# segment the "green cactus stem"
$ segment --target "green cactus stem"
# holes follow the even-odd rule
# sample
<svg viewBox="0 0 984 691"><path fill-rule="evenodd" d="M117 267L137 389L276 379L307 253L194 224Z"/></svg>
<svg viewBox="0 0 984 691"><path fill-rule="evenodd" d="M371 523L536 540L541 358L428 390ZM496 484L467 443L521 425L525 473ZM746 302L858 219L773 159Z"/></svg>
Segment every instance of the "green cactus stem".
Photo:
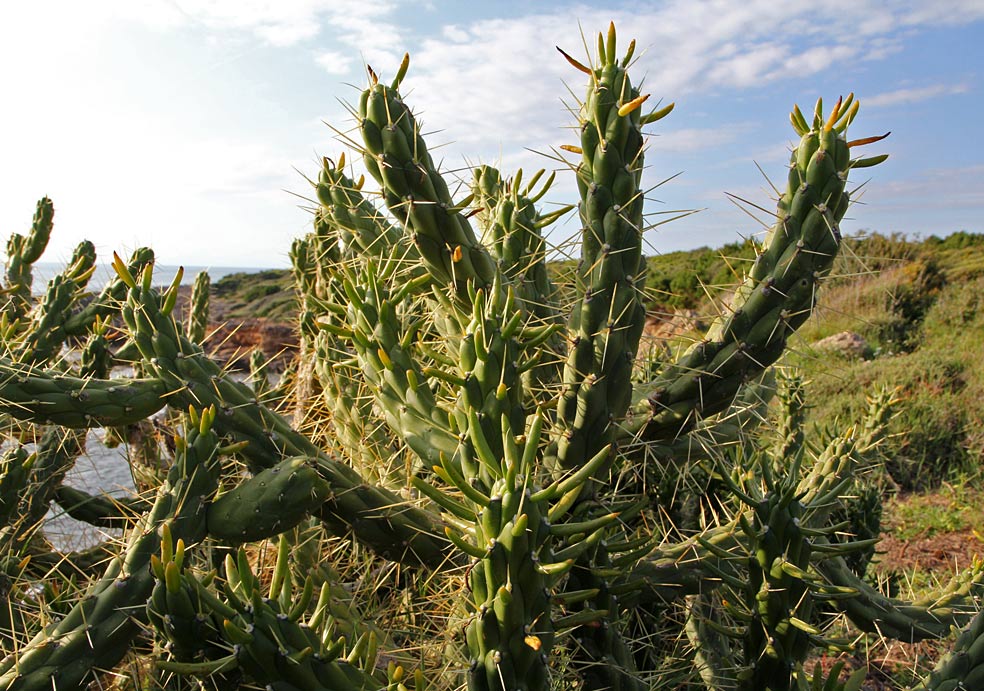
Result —
<svg viewBox="0 0 984 691"><path fill-rule="evenodd" d="M0 529L0 553L20 553L24 547L34 536L48 510L53 494L84 448L84 437L77 432L56 427L50 427L44 430L37 442L37 448L32 458L24 465L30 465L25 484L21 488L21 496L15 512L15 520Z"/></svg>
<svg viewBox="0 0 984 691"><path fill-rule="evenodd" d="M819 559L814 566L834 587L854 590L857 596L834 601L834 605L848 616L852 623L863 631L875 633L906 642L945 637L950 633L951 627L964 625L975 615L976 608L972 600L984 593L984 564L977 562L968 573L959 575L939 592L913 602L907 602L886 597L870 585L857 577L841 557Z"/></svg>
<svg viewBox="0 0 984 691"><path fill-rule="evenodd" d="M407 55L391 86L381 83L370 69L370 87L362 93L359 105L360 128L365 146L364 164L384 190L384 199L388 208L406 227L406 231L437 284L448 287L467 306L467 290L470 283L473 290L489 289L497 273L495 260L480 242L461 211L466 202L456 203L452 200L447 184L436 167L420 132L420 124L397 92L410 62Z"/></svg>
<svg viewBox="0 0 984 691"><path fill-rule="evenodd" d="M94 495L79 489L62 484L55 488L52 498L72 518L94 526L110 528L128 528L143 514L152 508L152 502L142 497L116 497L105 494Z"/></svg>
<svg viewBox="0 0 984 691"><path fill-rule="evenodd" d="M645 97L633 86L626 70L634 49L634 41L623 58L615 59L615 33L613 24L606 38L599 34L598 65L588 71L591 81L579 115L581 160L576 171L581 200L579 212L582 224L581 255L576 278L579 297L572 310L568 326L571 347L564 368L561 396L557 409L557 458L562 469L578 467L613 440L612 421L622 418L630 402L632 366L646 315L639 291L645 278L641 252L643 227L643 192L640 186L644 162L642 126L648 119L639 112Z"/></svg>
<svg viewBox="0 0 984 691"><path fill-rule="evenodd" d="M51 371L15 363L5 358L0 358L0 410L17 419L59 425L73 429L85 429L100 426L120 426L139 422L164 408L167 385L159 379L124 379L114 380L82 379Z"/></svg>
<svg viewBox="0 0 984 691"><path fill-rule="evenodd" d="M330 488L313 466L302 459L295 458L286 460L253 476L217 498L209 505L207 522L209 534L214 538L229 542L252 542L276 536L294 527L323 504L330 493Z"/></svg>
<svg viewBox="0 0 984 691"><path fill-rule="evenodd" d="M281 540L281 547L268 594L263 594L243 552L227 556L224 567L227 580L223 588L224 597L217 597L192 573L184 569L184 551L181 543L152 562L156 583L148 606L149 616L169 641L169 649L176 661L162 660L157 663L164 671L212 677L239 669L246 678L260 684L295 689L354 691L375 691L385 688L384 682L374 676L377 651L376 635L369 633L351 641L335 638L330 619L326 617L324 588L314 612L307 615L314 593L310 577L299 594L294 594L285 582L288 571L286 541ZM397 676L396 669L390 671L390 677ZM205 659L196 660L202 652Z"/></svg>
<svg viewBox="0 0 984 691"><path fill-rule="evenodd" d="M95 268L95 249L91 242L84 241L77 247L69 264L63 272L55 276L49 283L44 297L34 312L23 341L14 353L14 359L24 362L41 364L48 361L57 355L67 337L64 328L64 324L72 306L85 288Z"/></svg>
<svg viewBox="0 0 984 691"><path fill-rule="evenodd" d="M644 323L645 309L639 292L644 281L645 266L642 261L643 193L640 185L644 161L642 126L651 119L639 110L646 98L633 86L627 71L636 44L631 42L624 57L616 58L616 32L612 23L606 36L598 35L598 63L589 69L564 54L568 61L589 75L590 84L579 114L580 146L572 149L582 155L576 171L580 195L581 255L576 277L578 296L568 322L570 346L564 367L554 435L557 466L566 471L580 467L607 448L614 439L614 423L623 417L631 401L633 363ZM598 626L581 626L576 632L575 663L587 689L642 689L632 658L620 633L618 600L606 579L597 577L594 570L611 567L605 544L599 544L579 560L569 579L569 589L597 591L597 595L581 604L583 609L609 612ZM583 489L585 499L592 498L600 485L588 483ZM598 482L605 482L607 464L596 475Z"/></svg>
<svg viewBox="0 0 984 691"><path fill-rule="evenodd" d="M95 670L110 669L124 657L145 618L143 606L153 587L150 559L160 548L159 532L162 523L168 522L172 533L193 543L205 537L205 505L218 485L218 438L210 428L216 412L206 410L201 415L191 414L184 438L180 439L174 465L152 508L139 524L122 555L112 561L103 576L65 617L40 633L25 647L0 662L0 688L18 691L82 688Z"/></svg>
<svg viewBox="0 0 984 691"><path fill-rule="evenodd" d="M325 157L316 186L316 193L330 227L339 233L339 245L342 252L349 257L357 255L380 258L394 256L399 257L411 268L419 262L419 254L403 233L365 197L362 191L364 178L354 181L345 174L345 157L343 153L336 164ZM324 276L329 274L322 264L325 260L333 261L329 253L319 252L315 259L322 266L318 274Z"/></svg>
<svg viewBox="0 0 984 691"><path fill-rule="evenodd" d="M728 309L707 334L647 387L649 411L641 404L633 412L647 420L643 434L647 440L671 437L698 420L727 406L741 386L779 358L790 335L812 314L819 280L829 272L841 244L839 225L851 200L845 188L849 172L859 161L853 160L845 132L858 111L852 95L845 101L839 101L828 117L824 117L820 102L811 128L793 118L801 140L792 153L787 187L779 201L775 221L744 283L739 287ZM851 144L869 143L865 139Z"/></svg>
<svg viewBox="0 0 984 691"><path fill-rule="evenodd" d="M197 343L202 343L206 337L209 319L209 304L211 281L207 271L202 271L197 274L193 283L187 312L185 332L190 340Z"/></svg>
<svg viewBox="0 0 984 691"><path fill-rule="evenodd" d="M96 319L104 319L118 314L120 305L125 298L128 287L124 280L118 276L114 276L97 295L78 311L68 316L63 325L64 333L70 337L78 337L90 330ZM139 275L145 266L154 261L154 252L148 248L139 248L132 253L126 266L130 275Z"/></svg>
<svg viewBox="0 0 984 691"><path fill-rule="evenodd" d="M912 687L910 691L968 691L972 689L984 688L984 613L978 613L961 632L950 651L940 659L935 669L919 683Z"/></svg>
<svg viewBox="0 0 984 691"><path fill-rule="evenodd" d="M38 202L31 229L26 237L15 233L10 236L7 243L7 259L5 275L6 288L9 298L3 310L9 321L13 322L24 317L31 309L32 267L40 259L47 245L53 225L54 208L50 199L46 197Z"/></svg>
<svg viewBox="0 0 984 691"><path fill-rule="evenodd" d="M123 314L144 359L169 389L169 399L176 404L214 404L219 411L216 427L239 442L247 442L241 453L257 472L272 465L285 456L305 456L315 461L319 472L331 488L331 494L319 510L319 515L333 534L342 536L353 530L356 538L383 554L434 566L445 562L446 544L436 537L436 525L431 515L413 506L384 489L368 485L354 470L323 451L296 430L281 416L259 402L248 385L232 380L193 343L179 333L170 312L176 299L177 283L162 297L150 287L152 271L149 266L139 286L130 278L131 289Z"/></svg>

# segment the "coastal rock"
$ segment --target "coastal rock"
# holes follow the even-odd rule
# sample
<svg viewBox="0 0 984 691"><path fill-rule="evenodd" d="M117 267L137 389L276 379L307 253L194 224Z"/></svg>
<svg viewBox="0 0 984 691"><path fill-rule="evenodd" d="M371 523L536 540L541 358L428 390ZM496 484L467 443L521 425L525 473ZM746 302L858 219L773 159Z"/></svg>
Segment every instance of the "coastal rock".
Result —
<svg viewBox="0 0 984 691"><path fill-rule="evenodd" d="M261 318L228 321L221 324L211 325L204 346L209 355L225 366L237 369L249 369L249 356L255 348L259 348L270 362L271 371L282 371L285 366L296 354L298 347L298 339L294 328L290 325Z"/></svg>
<svg viewBox="0 0 984 691"><path fill-rule="evenodd" d="M854 332L848 331L844 331L827 337L814 343L813 347L818 350L823 350L838 353L849 358L862 358L870 353L870 348L868 344L862 336Z"/></svg>
<svg viewBox="0 0 984 691"><path fill-rule="evenodd" d="M644 337L654 341L665 341L688 333L704 331L707 327L707 322L702 314L692 309L680 309L667 312L657 311L652 311L647 314L644 330Z"/></svg>

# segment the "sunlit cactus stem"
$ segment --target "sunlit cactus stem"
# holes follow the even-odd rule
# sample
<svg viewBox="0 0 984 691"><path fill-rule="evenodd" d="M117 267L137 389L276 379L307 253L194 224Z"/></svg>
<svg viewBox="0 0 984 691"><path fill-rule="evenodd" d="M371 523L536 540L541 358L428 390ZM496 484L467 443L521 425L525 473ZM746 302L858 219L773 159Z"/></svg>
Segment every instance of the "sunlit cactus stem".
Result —
<svg viewBox="0 0 984 691"><path fill-rule="evenodd" d="M633 78L634 41L619 56L613 24L584 62L560 52L590 82L583 103L576 104L578 142L565 146L580 196L577 268L556 264L546 228L572 208L546 205L554 174L505 173L469 161L459 195L440 169L404 96L408 57L387 85L373 71L354 108L359 144L339 129L379 191L340 156L320 159L311 197L313 229L291 246L299 354L284 382L268 389L266 355L254 350L247 382L230 374L206 353L209 278L197 277L186 319L175 321L183 272L164 291L155 287L150 250L112 262L118 275L94 297L84 292L96 255L86 242L42 296L30 297L31 273L51 230L52 204L43 199L30 235L9 240L5 305L0 312L0 409L8 430L0 474L0 691L65 691L130 675L125 651L136 638L139 673L148 686L383 691L631 690L687 687L744 691L856 691L861 681L806 664L819 650L848 649L857 629L910 641L942 637L970 622L950 656L918 689L974 688L984 671L983 619L973 614L984 591L984 564L978 563L924 601L887 597L865 579L864 568L876 542L879 499L868 487L895 398L882 392L856 424L818 431L810 426L807 388L791 376L772 407L776 363L815 305L816 292L840 249L849 170L879 164L885 157L852 158L852 151L881 137L846 140L859 106L852 95L807 120L796 107L790 118L798 138L772 228L730 302L707 333L688 350L665 346L649 364L636 361L645 315L644 128L671 113L673 104L651 106ZM128 440L126 452L138 491L121 498L62 484L88 432L103 427ZM125 533L94 548L62 553L47 540L45 516L52 503L75 519ZM141 475L141 456L169 468L166 478Z"/></svg>
<svg viewBox="0 0 984 691"><path fill-rule="evenodd" d="M144 605L153 585L153 577L149 568L150 559L160 548L159 529L166 520L172 532L192 544L205 536L205 502L214 493L218 477L218 437L210 430L215 410L190 414L184 438L179 439L176 461L152 508L143 519L122 553L110 563L102 577L66 616L39 633L24 649L0 662L0 687L11 691L58 688L82 688L97 670L111 668L123 658L145 618Z"/></svg>
<svg viewBox="0 0 984 691"><path fill-rule="evenodd" d="M647 118L639 111L646 98L632 85L626 70L634 49L634 41L623 58L615 59L615 32L612 24L606 37L599 35L598 65L589 70L590 84L579 116L581 160L577 168L577 181L580 192L581 256L577 271L578 300L572 307L569 323L570 352L565 363L556 435L559 465L563 468L579 467L613 439L612 422L623 416L630 402L632 366L646 315L641 295L645 267L642 261L643 193L640 184L644 164L642 127Z"/></svg>
<svg viewBox="0 0 984 691"><path fill-rule="evenodd" d="M209 309L211 280L207 271L201 271L196 276L191 291L186 320L186 333L189 339L197 343L202 343L206 337L209 321Z"/></svg>
<svg viewBox="0 0 984 691"><path fill-rule="evenodd" d="M39 260L47 245L53 225L54 208L50 199L46 197L38 202L31 229L26 237L16 233L10 236L7 243L5 279L8 301L3 310L11 322L22 317L30 310L31 302L32 274L33 264Z"/></svg>
<svg viewBox="0 0 984 691"><path fill-rule="evenodd" d="M859 110L853 94L837 102L829 115L823 115L822 102L818 101L812 125L808 125L797 107L791 118L800 141L792 153L786 190L779 199L776 219L745 281L739 287L725 313L715 323L704 337L648 385L647 401L637 406L636 415L649 418L643 434L650 439L674 436L703 416L718 412L727 406L741 387L780 357L791 334L809 318L815 304L819 282L831 269L842 239L839 225L851 200L845 185L851 168L872 166L886 159L851 159L851 148L880 140L882 136L848 143L845 133Z"/></svg>

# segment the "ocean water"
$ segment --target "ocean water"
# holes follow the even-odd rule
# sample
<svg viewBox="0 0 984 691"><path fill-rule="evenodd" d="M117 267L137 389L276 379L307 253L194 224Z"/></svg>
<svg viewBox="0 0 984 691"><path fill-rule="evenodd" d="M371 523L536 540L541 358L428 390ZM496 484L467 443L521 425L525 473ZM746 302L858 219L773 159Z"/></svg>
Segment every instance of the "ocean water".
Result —
<svg viewBox="0 0 984 691"><path fill-rule="evenodd" d="M218 267L185 265L182 285L191 285L199 272L204 270L208 272L213 283L230 274L237 273L252 273L268 270L260 267L236 267L222 266ZM65 264L58 262L39 262L34 265L32 290L36 295L44 292L49 281L65 268ZM89 282L88 289L95 292L100 290L116 275L110 264L97 264L96 270ZM169 285L174 279L180 267L175 265L155 264L154 273L154 285Z"/></svg>
<svg viewBox="0 0 984 691"><path fill-rule="evenodd" d="M88 433L86 444L86 453L79 457L65 479L64 484L95 494L105 492L114 496L124 496L133 490L134 486L124 444L111 449L103 444L103 430L93 430ZM110 537L119 538L122 531L95 527L76 520L64 513L56 503L52 501L52 507L46 516L44 528L45 534L57 549L67 551L93 546Z"/></svg>

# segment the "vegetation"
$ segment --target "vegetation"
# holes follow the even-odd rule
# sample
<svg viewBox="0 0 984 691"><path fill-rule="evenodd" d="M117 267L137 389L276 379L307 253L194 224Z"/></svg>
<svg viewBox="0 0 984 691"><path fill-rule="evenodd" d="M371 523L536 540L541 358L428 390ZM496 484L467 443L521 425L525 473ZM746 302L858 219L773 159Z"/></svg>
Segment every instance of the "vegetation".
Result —
<svg viewBox="0 0 984 691"><path fill-rule="evenodd" d="M233 320L256 317L261 317L277 321L295 321L298 309L294 288L289 270L266 270L258 272L228 274L217 281L213 288L216 318Z"/></svg>
<svg viewBox="0 0 984 691"><path fill-rule="evenodd" d="M43 199L29 236L13 235L8 245L0 399L8 441L0 466L0 689L75 689L94 683L138 688L405 689L634 689L696 687L749 690L859 689L862 676L809 663L817 651L863 649L866 634L911 641L946 639L953 626L967 626L950 656L916 689L974 688L984 671L984 616L975 613L984 567L978 562L930 597L912 601L889 597L864 578L880 520L878 496L867 487L897 395L871 390L865 410L819 428L806 422L812 395L796 376L776 376L772 368L813 313L819 282L831 271L842 244L839 223L849 207L848 174L886 159L857 153L882 137L847 140L860 105L851 95L807 117L795 106L790 119L798 138L772 230L762 244L735 247L751 257L727 307L693 346L646 364L636 362L649 298L644 291L644 129L670 114L673 104L650 111L630 76L634 42L620 54L612 25L587 65L563 54L589 81L578 111L578 143L565 145L580 190L581 259L571 271L550 273L542 230L569 208L543 215L536 206L554 177L477 168L467 198L454 200L401 93L408 57L389 85L372 73L356 107L362 162L380 189L378 207L341 157L322 161L312 232L291 246L301 344L297 368L280 388L269 389L257 357L252 387L224 373L202 350L209 281L196 281L186 325L173 318L179 282L158 292L148 250L114 262L119 278L79 309L95 254L87 243L36 304L30 300L30 275L52 229L53 206ZM85 442L83 431L99 426L126 437L148 492L116 501L64 489L61 482ZM92 523L128 526L124 541L62 554L46 541L42 519L51 501ZM925 268L893 314L907 325L951 324L968 310L969 295L939 314L938 271ZM907 356L919 355L922 341L895 327L877 332ZM721 272L708 259L698 281L719 281ZM135 376L111 377L115 364L129 364Z"/></svg>

